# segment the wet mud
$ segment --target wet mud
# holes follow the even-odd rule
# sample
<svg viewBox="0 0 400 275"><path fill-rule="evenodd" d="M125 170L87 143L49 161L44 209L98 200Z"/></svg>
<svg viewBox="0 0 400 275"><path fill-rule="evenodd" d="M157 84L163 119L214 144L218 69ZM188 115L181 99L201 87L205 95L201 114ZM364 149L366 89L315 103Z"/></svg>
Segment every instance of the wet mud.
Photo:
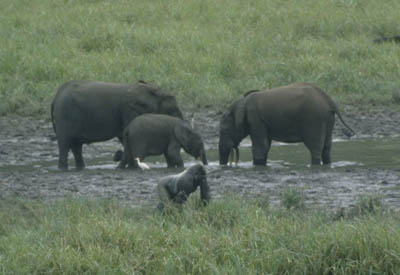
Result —
<svg viewBox="0 0 400 275"><path fill-rule="evenodd" d="M273 205L279 205L281 196L288 188L295 188L303 193L308 206L332 210L351 206L359 195L370 194L382 196L384 204L392 208L400 209L400 113L387 110L362 112L351 106L344 106L342 113L347 123L356 131L357 135L348 141L342 131L340 122L336 123L334 134L335 141L332 154L334 162L332 168L309 168L309 153L300 145L283 146L276 144L272 149L268 168L255 168L251 165L249 149L250 142L247 138L242 144L242 160L237 167L220 167L217 160L218 126L221 112L211 110L185 114L194 117L195 127L202 135L208 151L209 165L207 169L212 198L219 199L234 196L245 199L258 198L265 198ZM157 203L154 188L161 177L179 172L183 169L167 169L163 158L153 158L145 159L152 169L144 171L116 170L116 164L112 160L113 153L122 146L115 140L83 146L84 156L88 168L83 171L75 172L72 155L70 154L70 171L64 172L58 171L57 166L58 151L54 133L50 121L33 118L9 117L1 117L0 122L0 198L21 198L49 201L70 197L115 198L131 206L153 206ZM191 157L185 156L185 167L189 166L195 162Z"/></svg>

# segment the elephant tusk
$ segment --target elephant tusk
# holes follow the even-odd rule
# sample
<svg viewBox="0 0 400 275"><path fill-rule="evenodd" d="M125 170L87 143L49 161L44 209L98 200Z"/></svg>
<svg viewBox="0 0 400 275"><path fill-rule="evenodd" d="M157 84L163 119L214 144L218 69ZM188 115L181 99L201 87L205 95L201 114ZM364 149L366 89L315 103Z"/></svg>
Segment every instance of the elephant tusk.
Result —
<svg viewBox="0 0 400 275"><path fill-rule="evenodd" d="M237 167L239 160L239 150L237 146L235 149L236 154L234 155L236 156L235 159L235 164Z"/></svg>
<svg viewBox="0 0 400 275"><path fill-rule="evenodd" d="M234 158L234 151L232 148L229 155L229 158L228 165L231 166L233 162Z"/></svg>

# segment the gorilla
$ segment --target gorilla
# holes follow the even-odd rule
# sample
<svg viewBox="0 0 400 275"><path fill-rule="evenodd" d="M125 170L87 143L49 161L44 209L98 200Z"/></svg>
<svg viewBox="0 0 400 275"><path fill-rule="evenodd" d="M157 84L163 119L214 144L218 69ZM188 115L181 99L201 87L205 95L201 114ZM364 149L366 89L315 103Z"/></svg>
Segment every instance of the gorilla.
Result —
<svg viewBox="0 0 400 275"><path fill-rule="evenodd" d="M172 203L180 205L186 202L190 194L197 190L197 187L200 186L200 196L203 206L209 203L210 197L209 192L209 188L206 177L206 172L202 164L197 164L188 168L181 173L176 175L172 175L162 178L157 186L157 191L160 201L157 207L162 211L167 204Z"/></svg>

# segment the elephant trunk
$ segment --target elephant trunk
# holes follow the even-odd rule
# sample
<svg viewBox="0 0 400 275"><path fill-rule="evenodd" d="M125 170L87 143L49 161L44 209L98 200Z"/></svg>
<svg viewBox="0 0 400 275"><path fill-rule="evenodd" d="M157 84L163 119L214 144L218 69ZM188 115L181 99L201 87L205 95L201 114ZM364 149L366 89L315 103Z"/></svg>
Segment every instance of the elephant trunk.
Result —
<svg viewBox="0 0 400 275"><path fill-rule="evenodd" d="M231 166L234 158L234 152L233 147L230 151L229 156L228 165Z"/></svg>
<svg viewBox="0 0 400 275"><path fill-rule="evenodd" d="M239 160L239 151L238 147L234 147L236 148L232 148L229 155L229 165L231 166L234 161L235 165L237 165Z"/></svg>
<svg viewBox="0 0 400 275"><path fill-rule="evenodd" d="M238 165L239 159L239 155L240 157L239 152L239 151L238 147L235 147L236 157L235 161L235 165Z"/></svg>
<svg viewBox="0 0 400 275"><path fill-rule="evenodd" d="M208 163L206 155L204 151L203 151L201 155L201 160L203 164L204 165L208 165Z"/></svg>

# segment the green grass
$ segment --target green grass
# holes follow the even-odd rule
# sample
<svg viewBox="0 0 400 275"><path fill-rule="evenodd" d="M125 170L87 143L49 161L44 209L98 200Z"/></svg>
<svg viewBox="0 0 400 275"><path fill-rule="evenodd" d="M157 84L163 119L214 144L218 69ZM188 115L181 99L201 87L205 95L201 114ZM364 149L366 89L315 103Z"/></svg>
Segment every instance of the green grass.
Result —
<svg viewBox="0 0 400 275"><path fill-rule="evenodd" d="M400 271L400 218L398 214L385 211L365 213L361 215L338 219L329 214L303 210L272 209L263 203L233 199L212 202L208 207L197 209L193 199L180 210L173 210L167 215L162 215L152 209L134 209L120 205L115 201L99 200L93 201L68 199L48 204L38 202L3 200L0 206L0 274L394 274Z"/></svg>
<svg viewBox="0 0 400 275"><path fill-rule="evenodd" d="M134 82L141 79L153 82L177 96L181 106L185 109L202 107L206 105L225 106L247 90L264 87L274 87L301 81L313 82L323 88L340 103L389 104L398 104L400 80L400 46L393 43L376 44L371 41L381 36L400 34L400 2L396 0L377 1L373 0L313 0L285 1L277 0L236 1L157 0L147 1L114 0L1 0L0 5L0 35L2 39L0 50L0 114L48 115L49 105L57 87L71 79L83 79L120 82Z"/></svg>

